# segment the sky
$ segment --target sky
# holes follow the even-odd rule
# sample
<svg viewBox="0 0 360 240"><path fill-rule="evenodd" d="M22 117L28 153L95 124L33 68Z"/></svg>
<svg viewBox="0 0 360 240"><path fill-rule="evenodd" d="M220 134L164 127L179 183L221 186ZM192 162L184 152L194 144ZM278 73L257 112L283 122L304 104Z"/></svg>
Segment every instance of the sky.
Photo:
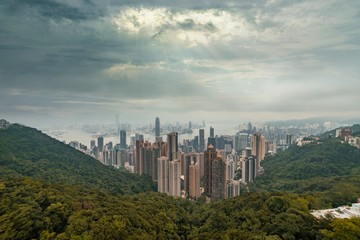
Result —
<svg viewBox="0 0 360 240"><path fill-rule="evenodd" d="M15 122L36 125L48 123L91 123L114 122L118 113L120 122L149 121L157 117L171 121L203 120L208 121L234 121L290 119L327 116L342 116L352 118L360 116L360 0L321 0L301 1L279 0L226 1L210 0L203 1L119 0L1 0L0 8L0 117Z"/></svg>

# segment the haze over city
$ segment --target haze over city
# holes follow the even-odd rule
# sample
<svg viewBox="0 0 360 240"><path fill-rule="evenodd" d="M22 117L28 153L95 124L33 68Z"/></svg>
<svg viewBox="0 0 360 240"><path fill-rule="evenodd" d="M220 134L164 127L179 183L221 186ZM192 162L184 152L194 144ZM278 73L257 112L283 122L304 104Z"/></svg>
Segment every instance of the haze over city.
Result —
<svg viewBox="0 0 360 240"><path fill-rule="evenodd" d="M165 120L187 120L235 121L287 119L327 116L341 116L345 118L359 117L360 61L360 2L356 0L340 1L207 1L72 1L15 1L5 0L0 2L0 110L2 117L12 121L38 126L43 123L61 123L114 121L117 113L123 122L152 121L157 116Z"/></svg>

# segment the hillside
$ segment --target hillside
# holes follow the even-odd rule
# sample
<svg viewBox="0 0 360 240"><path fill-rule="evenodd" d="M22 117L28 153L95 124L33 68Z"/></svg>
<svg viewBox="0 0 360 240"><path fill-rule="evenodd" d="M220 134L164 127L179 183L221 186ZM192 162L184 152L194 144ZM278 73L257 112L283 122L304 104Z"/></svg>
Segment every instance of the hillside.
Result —
<svg viewBox="0 0 360 240"><path fill-rule="evenodd" d="M209 204L199 204L193 201L178 199L159 193L152 193L122 196L86 189L82 189L75 186L62 186L58 184L48 184L43 181L30 179L0 182L0 239L245 239L314 239L320 235L320 229L332 230L326 222L318 222L309 214L306 199L293 195L262 193L257 193Z"/></svg>
<svg viewBox="0 0 360 240"><path fill-rule="evenodd" d="M288 239L359 239L360 219L317 220L309 214L309 207L313 200L310 196L302 197L295 194L275 193L254 193L208 204L202 204L192 201L172 197L158 193L145 193L133 195L120 196L94 190L56 184L49 184L43 181L28 178L8 181L0 181L0 239L105 239L192 239L196 240L205 239L273 240Z"/></svg>
<svg viewBox="0 0 360 240"><path fill-rule="evenodd" d="M0 129L0 179L4 180L9 179L27 177L42 179L50 183L61 184L75 185L86 188L92 188L104 190L114 193L125 194L137 193L156 190L151 180L144 176L140 177L136 175L128 173L126 170L113 168L102 164L95 159L59 141L48 136L33 128L23 126L15 124L6 129Z"/></svg>
<svg viewBox="0 0 360 240"><path fill-rule="evenodd" d="M291 146L288 150L266 158L262 163L265 171L264 174L256 179L253 186L256 190L265 191L286 191L301 194L309 193L313 194L318 194L320 201L336 207L340 205L355 202L360 195L360 150L345 143L341 143L338 139L327 139L320 142L315 142L301 147L295 146Z"/></svg>

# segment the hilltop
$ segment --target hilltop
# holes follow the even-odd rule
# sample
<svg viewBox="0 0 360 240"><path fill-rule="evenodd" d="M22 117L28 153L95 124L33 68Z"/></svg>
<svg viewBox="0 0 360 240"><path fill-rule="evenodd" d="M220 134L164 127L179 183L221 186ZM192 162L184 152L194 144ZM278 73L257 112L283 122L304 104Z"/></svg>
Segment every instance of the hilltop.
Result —
<svg viewBox="0 0 360 240"><path fill-rule="evenodd" d="M310 194L318 196L320 201L327 204L335 207L353 202L360 196L360 149L353 147L346 143L342 143L339 139L323 139L300 147L295 145L291 146L288 150L266 158L262 163L264 170L264 174L255 179L253 187L258 191L282 191L292 192L300 194Z"/></svg>
<svg viewBox="0 0 360 240"><path fill-rule="evenodd" d="M5 129L0 129L0 180L28 177L44 180L49 183L75 185L81 187L108 191L112 193L127 194L137 193L157 190L151 181L145 176L139 176L129 173L123 169L116 169L102 164L97 160L63 143L44 134L39 130L17 124L13 124Z"/></svg>

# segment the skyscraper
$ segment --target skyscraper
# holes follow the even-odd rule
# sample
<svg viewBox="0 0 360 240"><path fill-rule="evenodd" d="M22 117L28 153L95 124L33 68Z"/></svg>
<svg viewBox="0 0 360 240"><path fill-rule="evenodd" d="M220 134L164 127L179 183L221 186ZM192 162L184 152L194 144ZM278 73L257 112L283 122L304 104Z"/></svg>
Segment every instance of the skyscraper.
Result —
<svg viewBox="0 0 360 240"><path fill-rule="evenodd" d="M250 157L242 157L241 161L242 167L242 182L245 183L252 182L257 175L258 167L258 165L256 157L252 156L248 156Z"/></svg>
<svg viewBox="0 0 360 240"><path fill-rule="evenodd" d="M247 126L247 131L250 135L252 132L253 131L251 122L249 122Z"/></svg>
<svg viewBox="0 0 360 240"><path fill-rule="evenodd" d="M155 137L160 137L160 121L159 117L156 117L155 122Z"/></svg>
<svg viewBox="0 0 360 240"><path fill-rule="evenodd" d="M184 188L186 196L189 196L190 180L190 168L189 168L191 164L192 163L194 162L193 159L194 158L192 153L188 153L190 154L186 154L184 158L183 165L184 169L182 174L184 175Z"/></svg>
<svg viewBox="0 0 360 240"><path fill-rule="evenodd" d="M99 136L97 140L98 144L98 148L100 152L103 151L104 141L103 137L101 136Z"/></svg>
<svg viewBox="0 0 360 240"><path fill-rule="evenodd" d="M234 178L235 174L236 166L236 162L230 157L228 157L232 155L228 155L225 162L226 164L226 180L230 180Z"/></svg>
<svg viewBox="0 0 360 240"><path fill-rule="evenodd" d="M176 132L172 132L167 135L167 156L169 160L170 161L174 161L172 160L178 159L178 133Z"/></svg>
<svg viewBox="0 0 360 240"><path fill-rule="evenodd" d="M169 195L174 196L178 196L179 198L181 191L181 183L180 185L181 177L181 164L179 160L169 161L169 170L168 168L169 174Z"/></svg>
<svg viewBox="0 0 360 240"><path fill-rule="evenodd" d="M249 135L248 133L240 133L239 136L239 148L240 150L244 150L248 147L249 143L248 145L249 139L248 141Z"/></svg>
<svg viewBox="0 0 360 240"><path fill-rule="evenodd" d="M252 154L257 157L258 161L258 165L264 158L266 153L266 140L264 136L259 133L255 133L252 138Z"/></svg>
<svg viewBox="0 0 360 240"><path fill-rule="evenodd" d="M90 145L90 149L93 149L96 145L95 140L91 140Z"/></svg>
<svg viewBox="0 0 360 240"><path fill-rule="evenodd" d="M287 134L286 137L286 144L288 148L292 143L292 135L291 134Z"/></svg>
<svg viewBox="0 0 360 240"><path fill-rule="evenodd" d="M159 158L158 159L158 191L162 193L168 193L169 191L169 161L167 157L163 156Z"/></svg>
<svg viewBox="0 0 360 240"><path fill-rule="evenodd" d="M216 139L214 137L210 137L209 136L207 145L210 146L208 145L216 146Z"/></svg>
<svg viewBox="0 0 360 240"><path fill-rule="evenodd" d="M201 194L200 189L200 169L198 161L197 163L189 165L189 197L192 198L199 198Z"/></svg>
<svg viewBox="0 0 360 240"><path fill-rule="evenodd" d="M211 172L212 177L211 186L211 200L216 200L225 199L227 195L226 192L227 188L226 183L226 166L225 162L222 157L222 156L219 155L213 160Z"/></svg>
<svg viewBox="0 0 360 240"><path fill-rule="evenodd" d="M213 162L217 155L217 153L213 146L211 145L209 145L207 149L204 153L204 190L205 194L209 197L211 197L212 191L211 185L212 181L212 176L213 178L212 171L212 166Z"/></svg>
<svg viewBox="0 0 360 240"><path fill-rule="evenodd" d="M135 141L137 141L138 140L143 142L144 140L144 135L142 134L136 133L135 136Z"/></svg>
<svg viewBox="0 0 360 240"><path fill-rule="evenodd" d="M197 136L195 136L192 142L192 143L194 150L198 152L199 150L199 137Z"/></svg>
<svg viewBox="0 0 360 240"><path fill-rule="evenodd" d="M204 129L199 129L199 151L202 152L205 150L205 142L204 133Z"/></svg>
<svg viewBox="0 0 360 240"><path fill-rule="evenodd" d="M210 138L214 138L214 129L211 125L210 130Z"/></svg>
<svg viewBox="0 0 360 240"><path fill-rule="evenodd" d="M120 145L121 149L125 149L127 148L126 137L126 132L123 128L121 131L120 129Z"/></svg>
<svg viewBox="0 0 360 240"><path fill-rule="evenodd" d="M236 196L240 195L241 187L241 185L239 181L237 180L229 180L227 183L227 198L235 197Z"/></svg>
<svg viewBox="0 0 360 240"><path fill-rule="evenodd" d="M155 182L159 181L158 180L158 159L161 155L161 153L160 142L155 142L153 145L152 152L153 150L152 163L152 175L151 173L152 179Z"/></svg>
<svg viewBox="0 0 360 240"><path fill-rule="evenodd" d="M143 144L143 141L141 140L136 140L135 149L135 172L139 174L140 175L142 175L143 171L142 173L143 168L142 163L143 163L142 158L143 154L141 149Z"/></svg>

